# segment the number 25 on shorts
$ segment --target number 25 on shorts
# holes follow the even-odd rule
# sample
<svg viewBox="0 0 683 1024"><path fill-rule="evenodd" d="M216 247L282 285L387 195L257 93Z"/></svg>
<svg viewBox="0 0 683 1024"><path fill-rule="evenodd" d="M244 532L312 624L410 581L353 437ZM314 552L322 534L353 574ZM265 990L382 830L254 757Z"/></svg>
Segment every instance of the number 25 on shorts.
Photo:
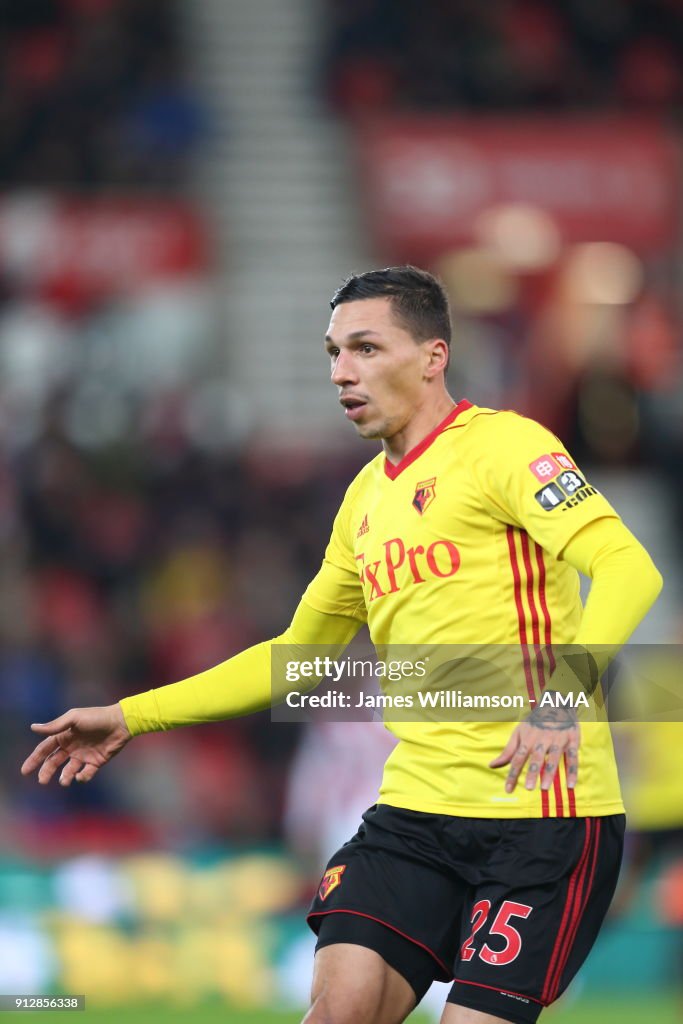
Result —
<svg viewBox="0 0 683 1024"><path fill-rule="evenodd" d="M495 951L485 944L479 952L479 958L489 964L496 966L504 966L514 961L520 953L522 946L522 936L509 922L512 917L528 918L533 907L512 901L504 901L489 930L489 936L502 936L505 940L505 945L502 950ZM491 901L481 900L474 905L471 918L472 932L461 948L461 959L467 962L475 956L476 950L471 944L476 934L485 924L491 908Z"/></svg>

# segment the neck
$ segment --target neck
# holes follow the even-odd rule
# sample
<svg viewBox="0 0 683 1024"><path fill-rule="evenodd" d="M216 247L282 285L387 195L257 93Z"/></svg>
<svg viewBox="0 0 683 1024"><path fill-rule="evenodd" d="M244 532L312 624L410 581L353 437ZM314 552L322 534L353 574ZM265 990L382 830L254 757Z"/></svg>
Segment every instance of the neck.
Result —
<svg viewBox="0 0 683 1024"><path fill-rule="evenodd" d="M382 444L387 458L392 464L396 465L443 421L453 409L456 403L445 390L436 403L431 402L423 407L418 407L404 427L391 437L382 439Z"/></svg>

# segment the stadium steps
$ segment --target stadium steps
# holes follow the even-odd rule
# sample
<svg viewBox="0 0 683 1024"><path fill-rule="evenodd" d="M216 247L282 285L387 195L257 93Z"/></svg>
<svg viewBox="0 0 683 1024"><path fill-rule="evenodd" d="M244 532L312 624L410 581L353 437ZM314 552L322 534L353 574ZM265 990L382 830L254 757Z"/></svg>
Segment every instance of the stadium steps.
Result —
<svg viewBox="0 0 683 1024"><path fill-rule="evenodd" d="M191 80L208 107L213 127L212 139L196 163L196 192L215 228L223 271L220 282L223 319L228 347L227 363L232 392L249 398L245 415L262 435L318 446L332 439L350 440L326 376L327 368L321 342L328 316L327 300L336 286L351 270L365 269L371 264L355 199L354 172L345 128L332 118L315 92L323 41L325 0L196 0L185 8Z"/></svg>

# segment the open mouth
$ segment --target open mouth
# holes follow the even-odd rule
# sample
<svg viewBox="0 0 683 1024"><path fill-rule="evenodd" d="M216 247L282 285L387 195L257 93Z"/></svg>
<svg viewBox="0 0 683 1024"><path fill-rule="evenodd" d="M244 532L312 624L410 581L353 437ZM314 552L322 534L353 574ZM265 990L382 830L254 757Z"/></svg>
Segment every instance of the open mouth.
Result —
<svg viewBox="0 0 683 1024"><path fill-rule="evenodd" d="M349 419L354 420L358 419L361 415L367 404L363 399L352 396L341 396L340 402L344 408L346 417Z"/></svg>

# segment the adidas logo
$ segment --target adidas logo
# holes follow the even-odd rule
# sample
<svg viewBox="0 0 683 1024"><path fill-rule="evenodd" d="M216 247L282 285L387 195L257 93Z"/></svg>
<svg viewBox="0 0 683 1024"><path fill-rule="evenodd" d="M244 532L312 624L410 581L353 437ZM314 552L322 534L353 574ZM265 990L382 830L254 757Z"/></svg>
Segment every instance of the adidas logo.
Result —
<svg viewBox="0 0 683 1024"><path fill-rule="evenodd" d="M368 517L367 512L364 516L356 536L359 538L369 532Z"/></svg>

